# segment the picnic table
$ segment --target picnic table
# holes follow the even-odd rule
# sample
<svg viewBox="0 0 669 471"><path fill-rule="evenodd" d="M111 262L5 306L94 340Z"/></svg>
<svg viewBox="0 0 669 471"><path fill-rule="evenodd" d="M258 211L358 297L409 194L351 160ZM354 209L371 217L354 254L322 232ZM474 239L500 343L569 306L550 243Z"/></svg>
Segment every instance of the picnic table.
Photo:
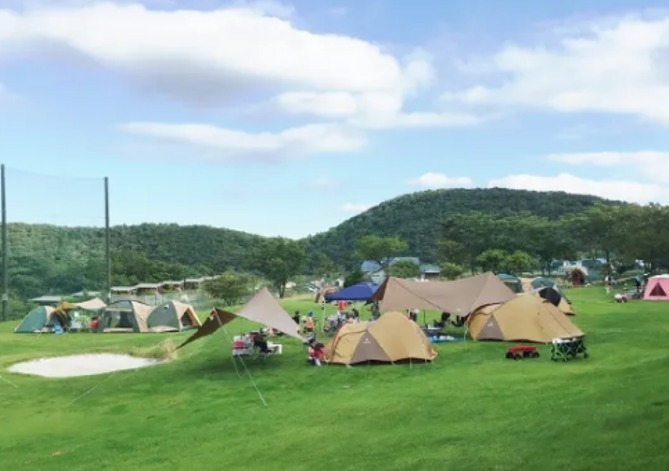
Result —
<svg viewBox="0 0 669 471"><path fill-rule="evenodd" d="M536 350L536 346L524 345L519 345L515 346L507 347L506 358L510 359L519 360L525 358L535 358L539 357L539 353Z"/></svg>

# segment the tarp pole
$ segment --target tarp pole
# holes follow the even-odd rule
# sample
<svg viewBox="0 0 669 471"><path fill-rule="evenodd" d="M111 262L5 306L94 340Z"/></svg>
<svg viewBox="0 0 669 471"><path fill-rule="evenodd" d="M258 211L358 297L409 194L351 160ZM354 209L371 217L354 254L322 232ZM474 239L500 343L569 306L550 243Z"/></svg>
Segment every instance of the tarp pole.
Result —
<svg viewBox="0 0 669 471"><path fill-rule="evenodd" d="M2 320L7 322L8 318L9 297L8 288L8 245L6 205L5 176L5 167L3 163L0 167L1 202L2 230L2 275L3 280L2 291Z"/></svg>
<svg viewBox="0 0 669 471"><path fill-rule="evenodd" d="M248 376L250 381L257 393L261 401L266 408L267 404L263 396L253 378L250 372L242 358L238 357L246 372ZM226 329L223 325L217 312L216 317L220 327L222 327L224 332L230 341L233 341ZM236 369L236 363L235 366ZM234 358L233 361L234 363Z"/></svg>

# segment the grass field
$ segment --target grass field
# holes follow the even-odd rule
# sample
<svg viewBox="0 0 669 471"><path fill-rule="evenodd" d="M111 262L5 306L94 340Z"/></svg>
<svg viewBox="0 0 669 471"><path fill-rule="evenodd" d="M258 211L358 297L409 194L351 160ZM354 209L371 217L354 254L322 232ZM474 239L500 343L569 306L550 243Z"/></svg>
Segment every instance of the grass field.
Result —
<svg viewBox="0 0 669 471"><path fill-rule="evenodd" d="M268 405L264 407L247 376L238 377L230 357L228 340L223 331L180 350L177 360L157 367L102 376L50 380L7 373L6 367L17 361L35 357L96 351L136 351L152 347L164 340L176 344L189 334L122 334L14 335L15 322L0 324L0 374L18 387L0 381L0 470L197 470L212 469L267 470L543 470L669 470L669 305L638 302L616 305L597 287L569 292L578 314L574 320L586 333L591 358L562 364L551 362L548 347L540 347L541 358L514 362L504 359L505 344L464 342L438 344L439 356L434 364L315 368L306 365L304 348L295 340L285 340L284 355L246 363ZM288 301L288 310L316 308L306 301ZM249 327L237 319L228 329L231 335ZM95 386L90 393L66 405Z"/></svg>

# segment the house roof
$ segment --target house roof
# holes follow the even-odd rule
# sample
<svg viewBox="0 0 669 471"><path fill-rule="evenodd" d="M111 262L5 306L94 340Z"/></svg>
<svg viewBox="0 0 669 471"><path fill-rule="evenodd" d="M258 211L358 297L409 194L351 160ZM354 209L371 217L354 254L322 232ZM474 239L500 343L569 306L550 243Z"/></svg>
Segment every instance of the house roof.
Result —
<svg viewBox="0 0 669 471"><path fill-rule="evenodd" d="M118 286L114 287L111 287L110 290L114 292L123 292L134 291L136 288L136 286Z"/></svg>
<svg viewBox="0 0 669 471"><path fill-rule="evenodd" d="M30 299L31 302L40 303L58 303L62 301L63 296L57 295L44 295L42 296Z"/></svg>
<svg viewBox="0 0 669 471"><path fill-rule="evenodd" d="M135 286L136 289L156 289L162 286L164 284L162 283L140 283Z"/></svg>

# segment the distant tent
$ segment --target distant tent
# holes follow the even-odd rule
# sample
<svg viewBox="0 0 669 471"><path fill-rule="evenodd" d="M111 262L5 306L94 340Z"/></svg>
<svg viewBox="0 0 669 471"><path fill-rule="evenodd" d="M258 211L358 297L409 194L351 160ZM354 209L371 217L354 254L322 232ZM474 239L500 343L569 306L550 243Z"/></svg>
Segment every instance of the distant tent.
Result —
<svg viewBox="0 0 669 471"><path fill-rule="evenodd" d="M452 281L435 281L421 282L401 279L393 277L387 278L372 297L372 301L380 301L380 312L399 311L415 308L419 309L445 311L460 317L465 317L480 307L492 304L505 302L515 297L514 293L498 278L491 272Z"/></svg>
<svg viewBox="0 0 669 471"><path fill-rule="evenodd" d="M147 327L150 332L178 332L200 327L202 325L194 309L191 305L181 303L177 301L170 301L155 307L149 314L147 320Z"/></svg>
<svg viewBox="0 0 669 471"><path fill-rule="evenodd" d="M658 275L660 276L655 276L648 279L643 299L650 301L669 301L669 275Z"/></svg>
<svg viewBox="0 0 669 471"><path fill-rule="evenodd" d="M545 287L538 290L536 290L536 294L543 299L548 301L559 309L562 313L569 315L575 315L575 311L574 311L570 301L556 288Z"/></svg>
<svg viewBox="0 0 669 471"><path fill-rule="evenodd" d="M259 291L235 313L215 307L200 328L177 348L182 347L201 338L212 334L224 325L238 317L242 317L282 332L286 335L302 340L304 339L298 333L299 327L293 320L289 314L283 309L274 296L265 288Z"/></svg>
<svg viewBox="0 0 669 471"><path fill-rule="evenodd" d="M554 280L544 277L537 277L533 279L532 279L530 283L532 289L539 289L545 287L549 287L553 288L557 286L557 284Z"/></svg>
<svg viewBox="0 0 669 471"><path fill-rule="evenodd" d="M147 321L149 315L153 309L152 306L136 301L122 300L113 303L106 307L101 313L99 323L96 332L113 333L141 333L149 331Z"/></svg>
<svg viewBox="0 0 669 471"><path fill-rule="evenodd" d="M329 293L325 295L325 301L327 302L343 300L344 301L368 301L374 294L378 288L377 284L369 282L360 282L362 283L355 284L336 292Z"/></svg>
<svg viewBox="0 0 669 471"><path fill-rule="evenodd" d="M77 307L83 310L92 311L98 311L105 308L107 305L99 298L95 297L86 301L75 303Z"/></svg>
<svg viewBox="0 0 669 471"><path fill-rule="evenodd" d="M59 327L64 330L67 329L70 320L68 315L61 311L56 311L56 309L50 306L39 306L29 312L15 330L15 333L29 333L52 332L54 327Z"/></svg>
<svg viewBox="0 0 669 471"><path fill-rule="evenodd" d="M515 293L523 293L523 287L521 279L514 275L508 274L497 274L497 277Z"/></svg>
<svg viewBox="0 0 669 471"><path fill-rule="evenodd" d="M548 343L555 339L560 339L580 337L585 335L570 319L551 303L537 296L529 294L523 294L508 302L495 307L489 307L479 310L470 317L468 327L471 337L477 340L519 341L543 343Z"/></svg>
<svg viewBox="0 0 669 471"><path fill-rule="evenodd" d="M568 269L566 273L570 282L571 282L573 287L577 287L585 285L587 281L587 269L579 267L573 267Z"/></svg>
<svg viewBox="0 0 669 471"><path fill-rule="evenodd" d="M345 324L325 348L325 361L329 363L350 365L359 363L376 362L387 362L391 363L406 360L431 361L438 355L418 325L399 312L392 312L382 315L377 321L349 324Z"/></svg>

